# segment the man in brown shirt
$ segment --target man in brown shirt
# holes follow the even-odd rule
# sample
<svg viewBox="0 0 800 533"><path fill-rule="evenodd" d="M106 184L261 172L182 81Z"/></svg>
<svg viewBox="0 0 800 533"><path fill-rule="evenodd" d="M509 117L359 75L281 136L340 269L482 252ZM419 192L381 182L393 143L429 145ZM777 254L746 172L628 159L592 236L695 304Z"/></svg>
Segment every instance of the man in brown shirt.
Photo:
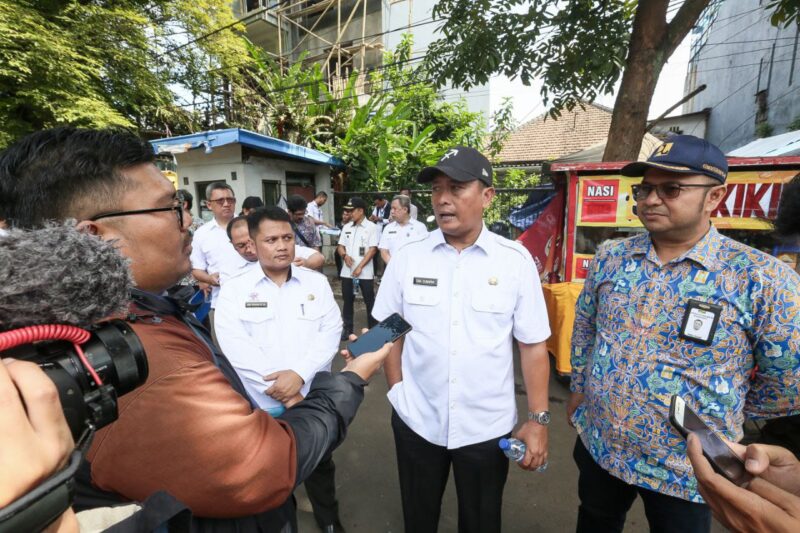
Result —
<svg viewBox="0 0 800 533"><path fill-rule="evenodd" d="M128 319L146 350L150 374L145 384L119 400L119 420L98 433L90 450L91 482L79 486L78 510L145 498L160 489L169 492L192 510L198 527L204 530L293 531L296 527L291 491L312 472L322 457L341 442L361 400L366 378L376 371L389 349L358 358L337 375L321 373L314 381L309 395L277 420L255 408L225 356L214 348L207 331L175 301L161 295L190 269L191 220L175 190L154 165L151 147L131 134L60 127L32 134L0 153L0 211L13 227L36 227L51 219L76 218L80 228L105 240L114 240L123 255L128 256L136 287Z"/></svg>

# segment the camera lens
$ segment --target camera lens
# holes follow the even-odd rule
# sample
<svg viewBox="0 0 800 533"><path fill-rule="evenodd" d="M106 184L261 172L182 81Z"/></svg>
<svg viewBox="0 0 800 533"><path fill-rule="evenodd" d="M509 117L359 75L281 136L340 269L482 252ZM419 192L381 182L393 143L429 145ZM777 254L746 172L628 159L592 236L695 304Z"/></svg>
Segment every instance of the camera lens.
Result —
<svg viewBox="0 0 800 533"><path fill-rule="evenodd" d="M84 345L84 353L92 366L101 378L104 384L112 385L119 396L127 393L144 383L148 375L148 365L144 350L138 338L126 322L119 320L113 320L94 330L91 340ZM87 378L89 373L84 373Z"/></svg>

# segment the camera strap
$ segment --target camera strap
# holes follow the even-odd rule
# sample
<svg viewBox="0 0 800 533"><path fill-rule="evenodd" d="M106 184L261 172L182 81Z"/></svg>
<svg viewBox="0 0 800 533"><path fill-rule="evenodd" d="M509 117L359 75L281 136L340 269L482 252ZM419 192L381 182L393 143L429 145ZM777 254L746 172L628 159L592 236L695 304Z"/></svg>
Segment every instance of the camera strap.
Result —
<svg viewBox="0 0 800 533"><path fill-rule="evenodd" d="M69 461L66 467L59 471L29 492L0 510L0 533L14 533L22 531L42 531L57 519L71 506L75 491L75 484L74 477L78 470L90 445L94 435L94 428L89 425L83 433L70 457Z"/></svg>

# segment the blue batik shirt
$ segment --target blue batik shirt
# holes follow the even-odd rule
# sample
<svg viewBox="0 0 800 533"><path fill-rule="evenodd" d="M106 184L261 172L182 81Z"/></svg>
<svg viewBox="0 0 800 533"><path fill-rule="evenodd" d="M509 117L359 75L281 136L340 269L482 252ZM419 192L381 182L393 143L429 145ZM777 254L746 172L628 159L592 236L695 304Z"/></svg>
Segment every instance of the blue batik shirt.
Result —
<svg viewBox="0 0 800 533"><path fill-rule="evenodd" d="M765 418L795 414L800 410L798 386L800 375L800 279L794 271L775 258L721 235L714 227L687 253L662 265L647 233L623 240L605 242L599 249L577 304L572 346L572 391L586 395L572 419L585 446L601 468L627 483L683 499L701 502L683 438L668 422L671 395L680 395L710 427L732 441L741 440L744 418ZM689 299L722 306L720 320L709 346L679 336Z"/></svg>

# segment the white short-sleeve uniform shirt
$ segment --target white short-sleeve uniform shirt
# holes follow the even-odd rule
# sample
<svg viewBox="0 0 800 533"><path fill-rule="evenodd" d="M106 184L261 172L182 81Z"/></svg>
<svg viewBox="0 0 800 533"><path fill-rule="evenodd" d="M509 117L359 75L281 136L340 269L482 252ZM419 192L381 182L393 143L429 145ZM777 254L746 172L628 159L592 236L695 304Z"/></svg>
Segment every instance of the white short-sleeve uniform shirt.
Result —
<svg viewBox="0 0 800 533"><path fill-rule="evenodd" d="M215 330L220 346L240 377L251 398L263 409L279 408L282 404L263 393L273 382L264 382L263 377L279 370L294 370L305 382L299 393L304 396L308 393L312 379L318 371L330 370L331 361L338 350L342 328L341 314L326 277L318 272L292 265L290 278L280 287L270 280L259 267L251 267L239 276L230 280L221 289L215 320Z"/></svg>
<svg viewBox="0 0 800 533"><path fill-rule="evenodd" d="M364 218L357 226L352 221L343 227L338 244L344 246L347 255L353 258L355 262L354 266L357 266L361 261L370 247L377 247L379 240L380 231L377 225ZM373 262L369 261L362 269L359 279L373 279L374 275ZM343 262L341 273L341 277L348 278L352 278L351 269Z"/></svg>
<svg viewBox="0 0 800 533"><path fill-rule="evenodd" d="M226 228L219 225L213 218L199 227L193 236L190 260L193 269L203 270L210 274L215 273L220 273L220 285L224 284L226 280L234 276L248 262L241 257L231 243L226 232ZM212 287L211 308L215 309L220 289L219 287Z"/></svg>
<svg viewBox="0 0 800 533"><path fill-rule="evenodd" d="M378 247L380 249L387 249L392 257L399 246L415 236L427 233L427 229L425 225L413 219L410 219L404 226L395 221L388 224L383 230Z"/></svg>
<svg viewBox="0 0 800 533"><path fill-rule="evenodd" d="M394 312L400 313L414 328L405 338L402 356L402 381L393 386L388 395L390 402L401 418L411 429L431 443L453 449L489 440L511 432L516 422L516 412L512 348L513 339L530 344L545 341L550 334L546 309L536 267L528 251L520 244L490 233L485 225L476 243L460 253L446 242L440 229L411 240L400 247L388 265L376 298L372 316L381 321Z"/></svg>

